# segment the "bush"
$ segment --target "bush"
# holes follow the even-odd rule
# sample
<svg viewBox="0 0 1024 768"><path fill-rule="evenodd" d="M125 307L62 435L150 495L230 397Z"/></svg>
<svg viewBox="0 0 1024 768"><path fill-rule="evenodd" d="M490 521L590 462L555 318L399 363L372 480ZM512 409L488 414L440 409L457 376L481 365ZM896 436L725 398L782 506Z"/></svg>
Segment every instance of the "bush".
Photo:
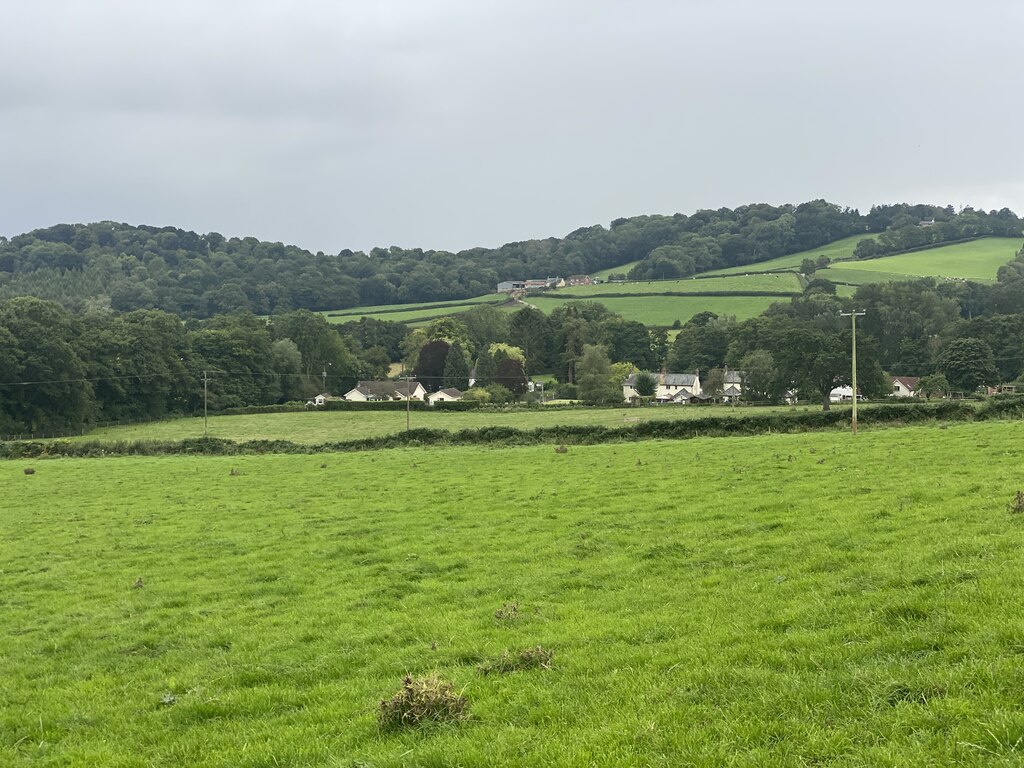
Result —
<svg viewBox="0 0 1024 768"><path fill-rule="evenodd" d="M556 397L560 399L574 400L578 399L578 389L575 384L565 383L560 383L557 384L555 389Z"/></svg>
<svg viewBox="0 0 1024 768"><path fill-rule="evenodd" d="M440 677L435 673L422 678L405 677L401 688L389 699L381 700L378 713L380 724L386 728L416 727L428 722L457 722L467 715L468 701L464 696L457 692L452 684Z"/></svg>

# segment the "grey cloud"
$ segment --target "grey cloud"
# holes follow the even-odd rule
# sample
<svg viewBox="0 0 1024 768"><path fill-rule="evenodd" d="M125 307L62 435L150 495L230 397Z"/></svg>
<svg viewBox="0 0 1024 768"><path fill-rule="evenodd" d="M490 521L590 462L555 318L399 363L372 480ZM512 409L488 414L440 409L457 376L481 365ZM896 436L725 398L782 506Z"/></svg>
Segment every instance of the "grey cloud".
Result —
<svg viewBox="0 0 1024 768"><path fill-rule="evenodd" d="M109 218L279 239L326 251L394 244L450 249L558 234L623 215L824 197L857 207L900 199L1024 209L1024 169L1015 146L1024 73L1015 63L1021 9L1013 2L867 2L845 5L809 2L454 2L205 2L159 3L54 1L7 4L0 13L7 44L0 49L0 230L7 235L56 222Z"/></svg>

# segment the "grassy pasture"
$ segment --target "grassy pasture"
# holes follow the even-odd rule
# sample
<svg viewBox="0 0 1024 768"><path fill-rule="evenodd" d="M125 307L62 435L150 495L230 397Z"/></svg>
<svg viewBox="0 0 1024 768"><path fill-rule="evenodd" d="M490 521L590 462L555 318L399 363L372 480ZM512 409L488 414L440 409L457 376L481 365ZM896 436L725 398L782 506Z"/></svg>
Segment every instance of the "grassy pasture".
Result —
<svg viewBox="0 0 1024 768"><path fill-rule="evenodd" d="M629 319L653 326L669 326L677 319L684 323L694 315L702 311L712 311L720 315L733 315L741 320L757 316L776 301L789 301L784 297L744 296L716 296L712 297L694 296L663 296L639 294L635 297L615 298L593 297L609 309ZM558 298L554 295L530 297L526 301L547 313L559 306L579 298Z"/></svg>
<svg viewBox="0 0 1024 768"><path fill-rule="evenodd" d="M267 439L280 439L307 444L372 437L397 433L406 429L405 411L369 411L334 411L216 416L209 419L209 436L240 441ZM512 427L525 430L556 425L600 425L619 428L632 420L670 420L707 417L711 415L741 416L752 411L747 407L715 406L665 406L641 408L584 408L567 410L473 411L464 412L412 411L410 418L412 427L454 431L496 426ZM74 440L178 440L203 436L203 418L188 417L145 424L100 428ZM820 404L809 404L796 407L802 410L820 410ZM769 409L788 412L795 410L787 405Z"/></svg>
<svg viewBox="0 0 1024 768"><path fill-rule="evenodd" d="M508 299L493 294L460 302L440 302L416 305L385 305L355 308L334 312L322 313L329 322L339 324L358 320L363 317L407 323L414 325L421 322L427 322L436 318L456 315L470 310L482 304L503 304Z"/></svg>
<svg viewBox="0 0 1024 768"><path fill-rule="evenodd" d="M795 273L779 273L775 274L741 275L707 278L694 278L678 280L636 281L621 283L605 283L587 286L578 286L568 287L551 292L551 297L570 293L578 297L599 299L603 294L616 293L655 294L670 292L675 293L685 293L719 291L734 291L738 293L760 291L800 292L802 287Z"/></svg>
<svg viewBox="0 0 1024 768"><path fill-rule="evenodd" d="M842 265L843 270L875 272L887 272L910 277L929 276L978 280L995 280L998 268L1012 260L1024 243L1018 238L1002 238L990 237L977 240L875 259L849 262Z"/></svg>
<svg viewBox="0 0 1024 768"><path fill-rule="evenodd" d="M742 274L754 271L779 270L783 269L796 270L806 257L816 261L819 256L826 256L832 261L851 259L858 242L863 239L873 239L878 235L868 233L864 233L834 241L818 248L792 254L753 264L713 271L704 274L713 275L729 275Z"/></svg>
<svg viewBox="0 0 1024 768"><path fill-rule="evenodd" d="M1019 765L1024 723L1024 616L1018 608L1024 570L1024 515L1009 514L1006 503L1023 483L1024 424L1007 422L863 431L857 438L831 433L574 447L561 456L547 447L510 449L412 449L328 456L180 457L41 461L27 477L22 462L0 462L6 510L0 518L0 660L0 764L7 766L552 766ZM470 701L469 721L410 732L381 731L376 722L376 703L396 690L403 675L435 672L451 679ZM553 668L482 676L476 669L510 652L539 645L554 652ZM495 612L515 602L515 618L496 619Z"/></svg>

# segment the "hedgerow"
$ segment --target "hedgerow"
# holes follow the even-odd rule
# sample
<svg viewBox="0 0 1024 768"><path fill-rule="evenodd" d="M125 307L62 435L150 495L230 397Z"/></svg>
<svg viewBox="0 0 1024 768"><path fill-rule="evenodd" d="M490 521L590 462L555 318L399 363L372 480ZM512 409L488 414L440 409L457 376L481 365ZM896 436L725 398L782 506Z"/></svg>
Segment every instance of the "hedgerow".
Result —
<svg viewBox="0 0 1024 768"><path fill-rule="evenodd" d="M133 455L157 456L177 454L223 456L250 454L304 454L378 450L392 448L449 445L490 445L513 446L545 444L582 445L655 439L678 440L690 438L804 432L836 428L849 423L849 411L832 411L785 413L774 412L752 413L742 416L718 416L672 421L653 420L617 427L598 425L555 425L527 430L504 426L493 426L456 431L422 428L386 435L317 444L300 444L285 440L265 440L235 441L214 437L192 438L179 441L50 441L15 441L0 443L0 458L93 457ZM862 408L858 417L862 424L913 424L929 422L1024 418L1024 397L993 400L979 410L962 401L904 404L884 404Z"/></svg>

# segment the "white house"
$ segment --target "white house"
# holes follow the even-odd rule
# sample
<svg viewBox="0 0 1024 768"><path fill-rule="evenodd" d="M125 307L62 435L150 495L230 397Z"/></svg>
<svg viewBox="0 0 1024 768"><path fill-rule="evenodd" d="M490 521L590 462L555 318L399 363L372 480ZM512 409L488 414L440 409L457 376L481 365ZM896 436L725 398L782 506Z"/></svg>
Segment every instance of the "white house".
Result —
<svg viewBox="0 0 1024 768"><path fill-rule="evenodd" d="M918 396L919 377L906 377L894 376L892 379L893 391L892 396L897 397L913 397Z"/></svg>
<svg viewBox="0 0 1024 768"><path fill-rule="evenodd" d="M335 401L345 399L331 395L328 393L322 393L317 395L306 404L312 404L318 407L322 407L329 401Z"/></svg>
<svg viewBox="0 0 1024 768"><path fill-rule="evenodd" d="M426 389L417 381L359 381L355 387L344 395L345 400L360 402L391 400L423 400L426 395Z"/></svg>
<svg viewBox="0 0 1024 768"><path fill-rule="evenodd" d="M724 383L722 396L724 402L730 402L741 397L743 385L743 373L739 371L727 370L724 373Z"/></svg>
<svg viewBox="0 0 1024 768"><path fill-rule="evenodd" d="M848 385L832 388L829 394L829 399L831 403L852 402L853 398L853 391L852 387Z"/></svg>
<svg viewBox="0 0 1024 768"><path fill-rule="evenodd" d="M454 402L462 400L463 396L463 392L454 388L446 388L427 395L426 399L429 404L433 405L439 402Z"/></svg>
<svg viewBox="0 0 1024 768"><path fill-rule="evenodd" d="M699 372L695 374L687 373L663 373L653 374L656 384L654 399L660 402L688 402L693 396L702 394L699 376ZM626 401L630 401L640 396L636 390L636 382L638 374L633 373L623 382L623 396Z"/></svg>

